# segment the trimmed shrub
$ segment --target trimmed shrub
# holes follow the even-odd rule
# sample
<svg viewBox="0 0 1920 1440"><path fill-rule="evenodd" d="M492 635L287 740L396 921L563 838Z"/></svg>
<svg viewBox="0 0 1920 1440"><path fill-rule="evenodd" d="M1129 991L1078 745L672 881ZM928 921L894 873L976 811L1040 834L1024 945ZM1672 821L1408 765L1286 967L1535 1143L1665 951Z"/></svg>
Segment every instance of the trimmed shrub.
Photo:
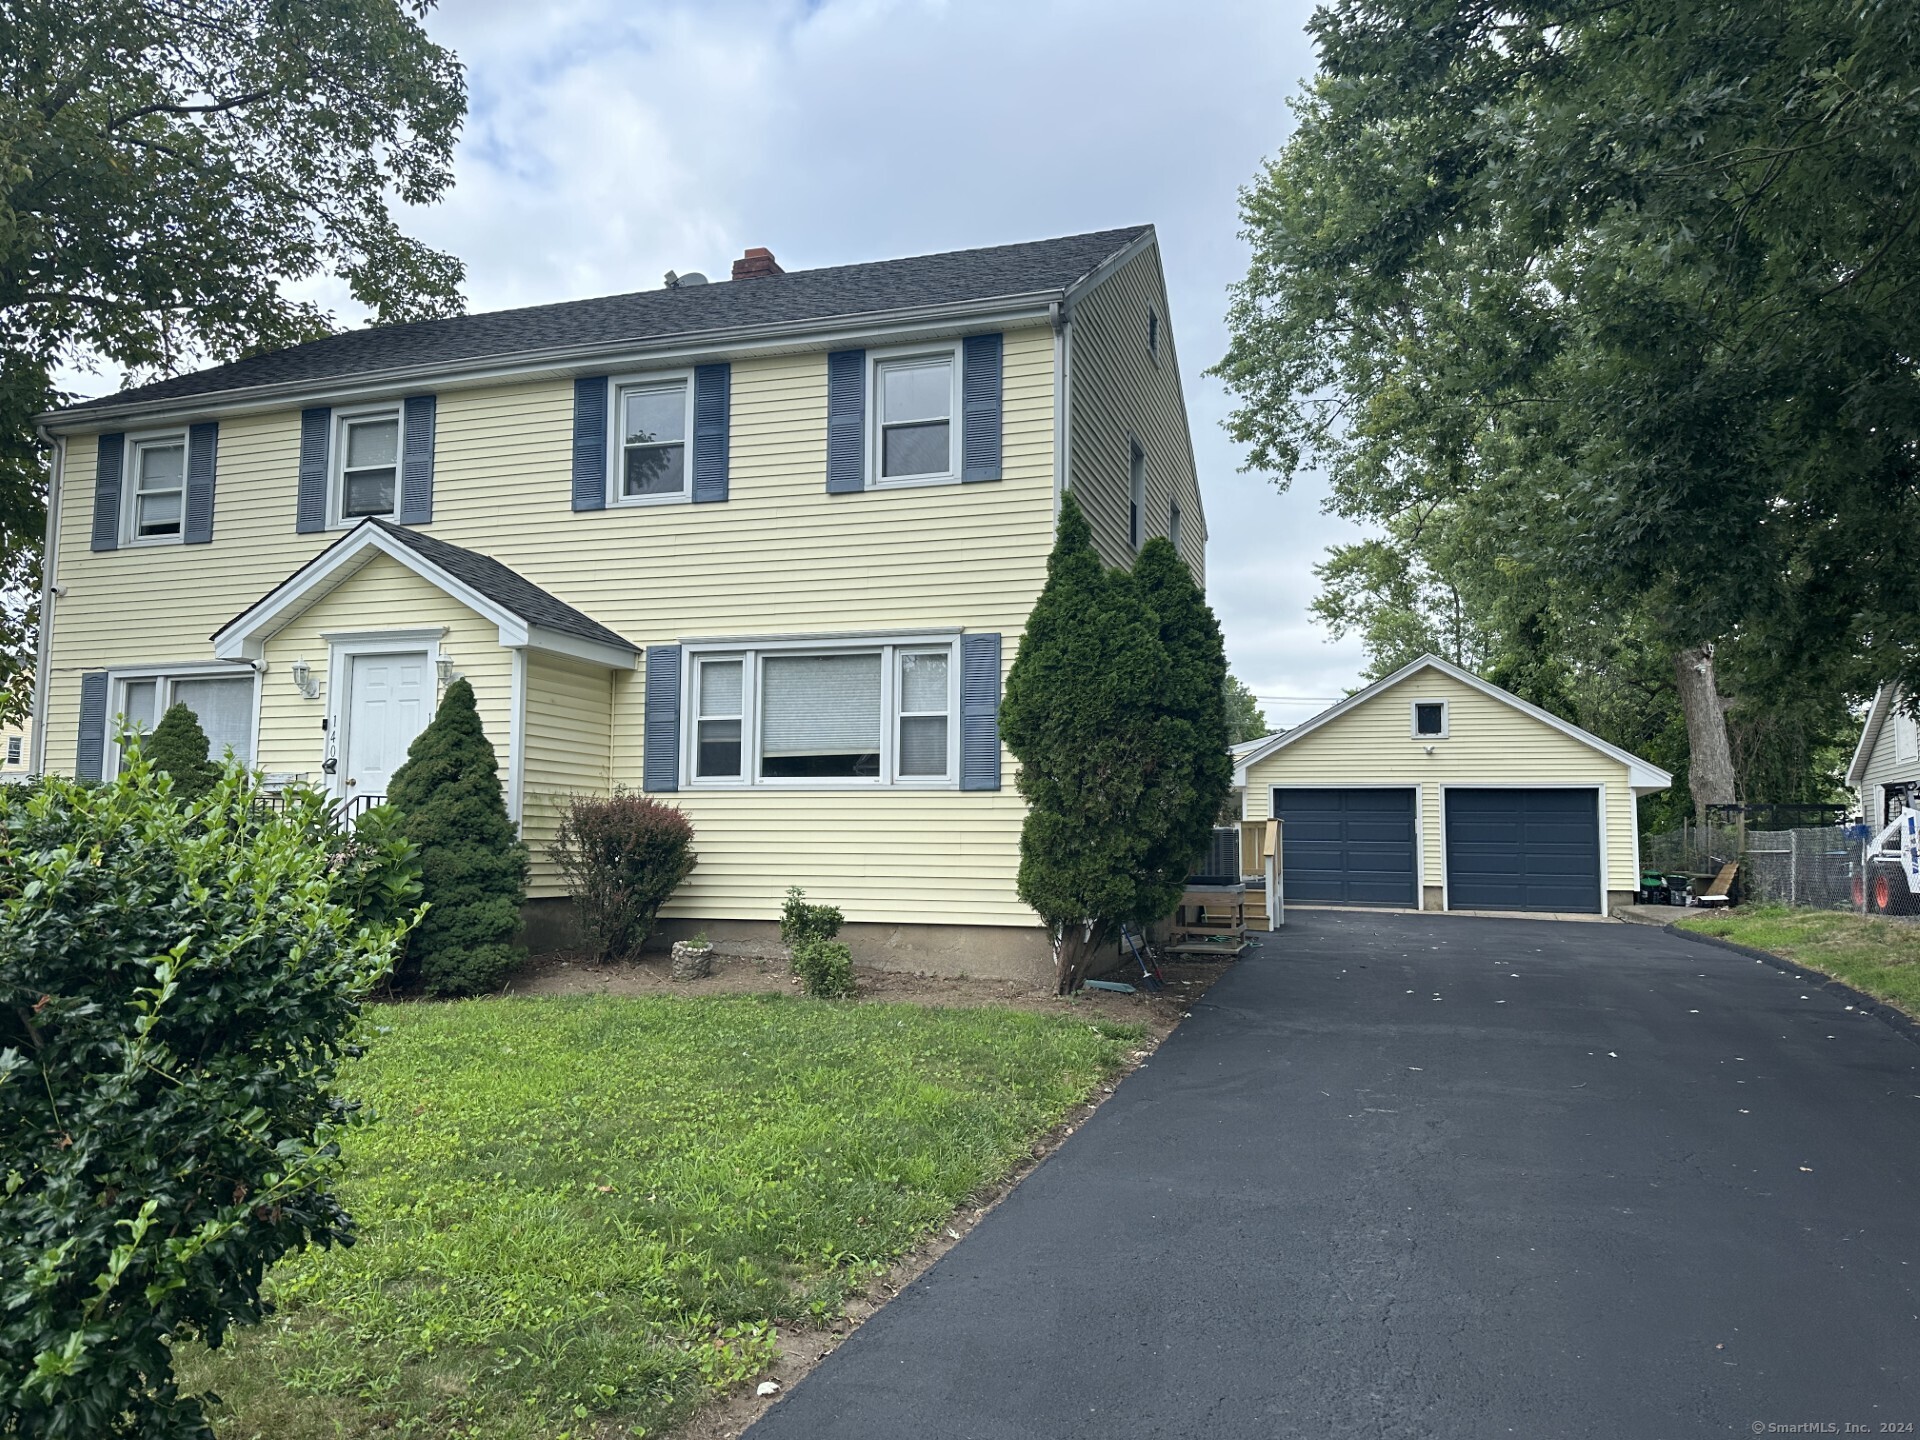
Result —
<svg viewBox="0 0 1920 1440"><path fill-rule="evenodd" d="M793 950L792 965L793 973L799 977L807 994L816 998L841 998L852 995L855 989L850 948L846 944L823 938L814 937L802 940Z"/></svg>
<svg viewBox="0 0 1920 1440"><path fill-rule="evenodd" d="M829 905L806 903L804 890L797 886L792 886L783 905L780 932L782 943L792 951L812 940L834 940L844 923L843 913L837 908Z"/></svg>
<svg viewBox="0 0 1920 1440"><path fill-rule="evenodd" d="M514 943L525 897L528 857L507 816L495 753L479 721L471 685L462 678L449 685L434 718L414 741L406 759L391 779L387 801L400 816L399 832L419 850L423 896L429 908L408 945L405 978L437 996L471 995L495 989L522 954Z"/></svg>
<svg viewBox="0 0 1920 1440"><path fill-rule="evenodd" d="M564 810L547 854L566 879L581 922L604 962L638 953L653 931L658 911L694 868L693 826L680 809L647 796L622 790L609 797L572 797Z"/></svg>
<svg viewBox="0 0 1920 1440"><path fill-rule="evenodd" d="M138 743L153 770L171 775L175 794L185 800L198 799L209 791L222 773L222 767L209 759L210 743L192 710L184 704L176 703L167 710L154 730Z"/></svg>
<svg viewBox="0 0 1920 1440"><path fill-rule="evenodd" d="M312 824L326 800L305 795L283 815L258 808L243 771L235 766L190 810L162 791L153 762L136 747L127 752L120 777L101 786L50 778L29 795L0 786L0 1151L6 1171L0 1209L0 1432L59 1440L211 1438L200 1397L180 1394L173 1373L174 1343L194 1337L218 1347L233 1326L262 1318L261 1278L277 1259L308 1246L351 1243L353 1223L332 1191L340 1132L355 1108L333 1092L339 1061L352 1051L362 998L387 970L406 926L362 927L344 902L329 836Z"/></svg>

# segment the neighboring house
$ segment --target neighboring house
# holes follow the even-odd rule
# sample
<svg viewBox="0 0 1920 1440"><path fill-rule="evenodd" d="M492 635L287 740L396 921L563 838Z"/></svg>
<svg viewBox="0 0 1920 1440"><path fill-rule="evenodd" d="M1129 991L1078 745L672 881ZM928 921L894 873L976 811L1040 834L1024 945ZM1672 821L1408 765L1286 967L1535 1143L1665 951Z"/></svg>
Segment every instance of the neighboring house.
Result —
<svg viewBox="0 0 1920 1440"><path fill-rule="evenodd" d="M1429 654L1283 733L1235 750L1235 784L1243 789L1243 822L1282 819L1283 895L1288 904L1356 905L1447 910L1602 913L1632 899L1639 873L1636 798L1668 787L1670 774L1440 658Z"/></svg>
<svg viewBox="0 0 1920 1440"><path fill-rule="evenodd" d="M1125 564L1148 535L1170 535L1202 581L1206 538L1154 230L1141 228L788 275L761 249L735 263L732 281L352 332L128 391L41 417L56 444L37 698L48 770L111 775L118 717L147 726L172 702L191 705L211 739L269 774L324 783L343 799L379 796L452 675L472 682L512 813L533 850L535 904L563 894L544 852L566 797L640 787L680 804L695 825L698 865L665 914L720 937L769 932L789 885L843 908L862 958L983 973L1030 973L1047 962L1046 936L1014 890L1023 809L995 731L999 690L1045 573L1060 491L1071 482L1108 563Z"/></svg>
<svg viewBox="0 0 1920 1440"><path fill-rule="evenodd" d="M0 781L19 781L33 773L32 760L32 724L30 720L24 724L0 726Z"/></svg>
<svg viewBox="0 0 1920 1440"><path fill-rule="evenodd" d="M1920 808L1920 726L1913 715L1904 709L1901 687L1891 683L1878 686L1845 778L1847 786L1857 792L1862 819L1877 831L1893 821L1907 807Z"/></svg>

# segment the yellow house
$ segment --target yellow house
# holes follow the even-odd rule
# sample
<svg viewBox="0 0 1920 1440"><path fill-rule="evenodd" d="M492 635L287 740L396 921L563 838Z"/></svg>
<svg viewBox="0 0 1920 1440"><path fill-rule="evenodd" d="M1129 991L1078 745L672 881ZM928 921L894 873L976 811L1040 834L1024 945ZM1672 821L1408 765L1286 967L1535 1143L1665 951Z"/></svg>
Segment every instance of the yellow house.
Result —
<svg viewBox="0 0 1920 1440"><path fill-rule="evenodd" d="M30 721L21 724L0 726L0 781L24 779L31 773L32 725Z"/></svg>
<svg viewBox="0 0 1920 1440"><path fill-rule="evenodd" d="M1149 534L1169 534L1202 582L1206 536L1154 229L1134 228L987 249L785 274L765 250L749 251L723 284L688 275L651 292L363 330L145 386L40 417L54 444L33 761L54 772L111 775L122 725L150 725L170 703L188 703L212 739L274 779L323 783L350 807L376 800L453 675L469 679L500 763L506 803L536 858L530 929L563 894L544 850L568 796L642 787L680 804L695 825L698 867L668 908L666 934L701 926L720 939L768 934L789 885L843 908L860 959L916 967L1023 974L1046 964L1047 939L1014 890L1022 806L996 733L998 694L1044 575L1060 493L1071 484L1109 564L1125 563Z"/></svg>
<svg viewBox="0 0 1920 1440"><path fill-rule="evenodd" d="M1428 654L1291 729L1235 750L1235 784L1243 789L1244 821L1282 820L1281 892L1287 904L1353 905L1436 910L1598 913L1631 899L1640 875L1635 798L1670 786L1671 774L1439 657Z"/></svg>

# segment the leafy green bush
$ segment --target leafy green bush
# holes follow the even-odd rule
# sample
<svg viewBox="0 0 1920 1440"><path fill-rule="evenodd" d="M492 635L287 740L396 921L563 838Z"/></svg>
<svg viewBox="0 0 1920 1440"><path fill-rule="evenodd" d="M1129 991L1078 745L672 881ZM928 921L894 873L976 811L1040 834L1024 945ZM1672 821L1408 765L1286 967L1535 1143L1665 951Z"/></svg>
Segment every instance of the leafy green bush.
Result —
<svg viewBox="0 0 1920 1440"><path fill-rule="evenodd" d="M403 920L417 921L422 888L419 848L405 835L399 813L389 805L378 805L362 812L350 828L338 833L332 849L337 899L346 905L363 927L382 928Z"/></svg>
<svg viewBox="0 0 1920 1440"><path fill-rule="evenodd" d="M806 938L794 947L791 962L793 971L801 980L807 994L817 998L841 998L854 993L851 951L846 944L823 938Z"/></svg>
<svg viewBox="0 0 1920 1440"><path fill-rule="evenodd" d="M573 796L563 812L547 853L565 878L584 930L592 937L602 961L638 953L653 930L658 911L695 866L692 825L679 809L643 794L620 791L609 797Z"/></svg>
<svg viewBox="0 0 1920 1440"><path fill-rule="evenodd" d="M471 685L462 678L449 685L434 718L410 746L408 758L391 778L387 801L400 816L400 832L419 849L423 895L429 907L407 949L405 977L437 995L467 995L493 990L521 956L514 942L525 897L528 857L506 813L495 754L478 717Z"/></svg>
<svg viewBox="0 0 1920 1440"><path fill-rule="evenodd" d="M798 885L789 888L783 907L780 928L781 942L793 951L809 940L832 940L837 936L844 922L843 914L838 908L828 905L806 903L804 891Z"/></svg>
<svg viewBox="0 0 1920 1440"><path fill-rule="evenodd" d="M406 926L365 929L343 902L327 839L309 822L324 801L307 795L281 815L259 808L244 771L232 766L191 810L162 792L153 762L136 747L116 780L98 787L51 779L24 798L0 790L0 1154L6 1167L0 1210L0 1432L59 1440L210 1438L199 1397L181 1394L173 1376L173 1341L196 1337L218 1347L232 1326L262 1317L261 1277L277 1259L308 1246L351 1243L352 1222L331 1190L340 1134L355 1108L331 1093L367 991L386 972Z"/></svg>
<svg viewBox="0 0 1920 1440"><path fill-rule="evenodd" d="M192 710L184 704L175 703L167 710L152 733L142 738L139 743L152 769L171 775L176 795L187 800L198 799L209 791L222 773L222 766L209 760L210 743Z"/></svg>

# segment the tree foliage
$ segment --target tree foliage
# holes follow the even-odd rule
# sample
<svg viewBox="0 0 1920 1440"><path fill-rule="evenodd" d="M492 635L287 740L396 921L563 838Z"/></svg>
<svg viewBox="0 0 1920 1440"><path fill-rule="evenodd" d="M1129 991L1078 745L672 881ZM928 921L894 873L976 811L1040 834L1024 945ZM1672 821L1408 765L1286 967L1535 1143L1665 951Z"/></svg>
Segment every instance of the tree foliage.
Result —
<svg viewBox="0 0 1920 1440"><path fill-rule="evenodd" d="M0 1431L55 1440L212 1438L198 1397L180 1395L172 1375L173 1343L193 1337L217 1347L232 1326L262 1317L261 1277L278 1258L306 1246L352 1243L352 1223L329 1186L338 1161L336 1138L354 1108L332 1092L366 993L386 970L406 923L365 926L341 900L326 797L298 792L281 814L258 809L245 772L232 766L197 806L183 807L160 787L158 770L134 747L115 782L93 787L51 777L30 790L0 790L0 1153L7 1168L0 1197Z"/></svg>
<svg viewBox="0 0 1920 1440"><path fill-rule="evenodd" d="M203 796L220 777L222 768L209 760L210 742L193 711L182 702L169 707L151 734L140 740L140 746L153 770L172 776L174 792L183 799L192 800Z"/></svg>
<svg viewBox="0 0 1920 1440"><path fill-rule="evenodd" d="M1224 698L1230 746L1261 737L1269 732L1267 720L1255 694L1243 681L1230 674L1225 679Z"/></svg>
<svg viewBox="0 0 1920 1440"><path fill-rule="evenodd" d="M1920 526L1920 146L1920 10L1839 0L1788 0L1769 6L1642 0L1482 5L1476 0L1340 0L1315 14L1321 72L1298 108L1298 132L1242 198L1253 263L1231 306L1232 346L1218 369L1240 397L1232 425L1254 463L1287 479L1309 464L1328 469L1336 511L1380 527L1384 539L1338 553L1324 571L1323 611L1361 631L1380 656L1415 646L1501 665L1613 664L1609 637L1664 658L1705 643L1739 683L1730 720L1820 754L1837 696L1895 672L1920 682L1920 571L1906 553Z"/></svg>
<svg viewBox="0 0 1920 1440"><path fill-rule="evenodd" d="M44 463L30 417L57 404L56 369L105 363L142 378L317 337L333 324L320 304L295 296L298 282L337 276L378 322L457 313L460 262L403 234L393 207L432 203L452 184L451 154L466 107L461 66L421 28L431 0L337 0L322 9L258 0L11 0L0 6L0 590L31 589L43 525ZM26 615L13 607L0 634L0 661L24 664Z"/></svg>
<svg viewBox="0 0 1920 1440"><path fill-rule="evenodd" d="M1122 924L1140 925L1165 917L1176 904L1190 864L1206 846L1191 844L1202 811L1209 827L1226 787L1215 783L1225 758L1224 671L1216 623L1188 579L1183 586L1163 562L1184 568L1170 549L1149 545L1148 584L1129 572L1102 567L1078 502L1070 494L1064 499L1045 586L1032 611L1008 680L1000 725L1002 738L1020 762L1019 787L1029 806L1022 833L1018 891L1055 932L1062 993L1077 989L1098 949L1115 939Z"/></svg>
<svg viewBox="0 0 1920 1440"><path fill-rule="evenodd" d="M508 816L499 779L497 757L481 726L470 682L460 678L448 686L434 718L411 745L407 759L391 777L387 802L400 817L399 832L418 849L423 897L429 909L412 936L406 958L406 977L435 995L470 995L494 989L520 957L514 943L525 898L529 857Z"/></svg>

